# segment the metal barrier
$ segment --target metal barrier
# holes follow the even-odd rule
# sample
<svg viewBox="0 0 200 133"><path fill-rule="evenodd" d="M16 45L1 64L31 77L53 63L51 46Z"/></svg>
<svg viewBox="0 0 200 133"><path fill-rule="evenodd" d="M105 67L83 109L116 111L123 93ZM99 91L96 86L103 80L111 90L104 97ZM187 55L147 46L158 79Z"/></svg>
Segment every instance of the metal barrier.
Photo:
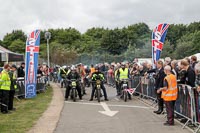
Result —
<svg viewBox="0 0 200 133"><path fill-rule="evenodd" d="M24 78L17 78L17 88L15 92L15 98L24 98L25 96L25 87ZM45 81L46 77L44 76L40 77L37 77L36 91L39 93L40 92L44 92L46 89L46 82Z"/></svg>
<svg viewBox="0 0 200 133"><path fill-rule="evenodd" d="M189 122L197 127L196 131L194 132L198 132L200 128L200 93L195 89L197 88L191 88L193 87L183 84L178 84L178 99L176 100L175 109L175 113L181 117L181 119L185 119L186 120L183 126L183 128L188 125ZM140 98L145 98L152 99L156 101L156 95L154 85L155 81L156 80L152 77L147 78L139 76L133 76L132 79L131 87L136 88L136 91L134 91L142 97Z"/></svg>
<svg viewBox="0 0 200 133"><path fill-rule="evenodd" d="M115 85L114 75L110 75L112 74L108 72L110 71L106 71L105 73L104 71L104 75L106 78L107 84L112 86Z"/></svg>
<svg viewBox="0 0 200 133"><path fill-rule="evenodd" d="M132 76L132 81L131 86L132 84L131 88L136 88L136 91L134 91L142 97L145 98L153 99L151 100L156 101L155 89L154 87L155 79L151 77L147 78L139 76Z"/></svg>
<svg viewBox="0 0 200 133"><path fill-rule="evenodd" d="M196 120L195 124L199 125L196 131L194 132L197 133L199 131L200 127L200 93L196 90L198 89L193 88L195 89L193 89L194 95L195 108Z"/></svg>
<svg viewBox="0 0 200 133"><path fill-rule="evenodd" d="M176 101L175 109L175 113L184 118L187 119L187 120L184 125L183 128L187 125L189 121L193 124L196 122L195 105L194 99L194 95L192 87L188 86L189 85L179 84L178 87L178 99Z"/></svg>

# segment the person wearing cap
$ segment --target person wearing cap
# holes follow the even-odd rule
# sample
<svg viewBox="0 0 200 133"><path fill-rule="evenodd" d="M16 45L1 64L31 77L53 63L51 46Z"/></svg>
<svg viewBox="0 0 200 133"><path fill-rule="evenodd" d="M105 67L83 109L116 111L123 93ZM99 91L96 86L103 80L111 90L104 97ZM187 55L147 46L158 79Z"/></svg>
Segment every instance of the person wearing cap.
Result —
<svg viewBox="0 0 200 133"><path fill-rule="evenodd" d="M18 69L18 73L17 71L18 77L24 77L25 75L25 70L24 72L25 65L24 61L22 64L21 62L21 65Z"/></svg>
<svg viewBox="0 0 200 133"><path fill-rule="evenodd" d="M9 113L8 109L9 99L9 95L10 87L11 83L10 78L8 73L10 68L9 64L5 64L4 66L4 70L1 72L0 79L0 90L1 104L2 102L1 107L1 111L4 115L5 114Z"/></svg>
<svg viewBox="0 0 200 133"><path fill-rule="evenodd" d="M165 126L169 126L174 125L174 110L175 102L177 98L178 93L177 84L177 80L175 75L171 73L171 67L168 65L164 67L164 71L166 75L166 77L164 79L163 87L157 90L158 95L161 91L162 93L162 97L165 103L167 114L167 120L164 124Z"/></svg>
<svg viewBox="0 0 200 133"><path fill-rule="evenodd" d="M17 81L16 83L17 79L17 70L16 72L17 68L16 65L12 65L10 70L9 73L10 78L11 82L11 84L9 93L9 97L8 110L15 110L17 109L13 108L13 103L15 91L17 88Z"/></svg>

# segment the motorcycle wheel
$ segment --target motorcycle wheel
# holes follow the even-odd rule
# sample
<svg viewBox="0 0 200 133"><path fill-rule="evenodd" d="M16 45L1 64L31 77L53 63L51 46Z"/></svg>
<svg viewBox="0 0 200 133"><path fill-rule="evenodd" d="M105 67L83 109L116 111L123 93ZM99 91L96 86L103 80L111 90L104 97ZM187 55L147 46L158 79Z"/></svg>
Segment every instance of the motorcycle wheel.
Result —
<svg viewBox="0 0 200 133"><path fill-rule="evenodd" d="M99 103L100 101L100 93L101 93L99 88L98 90L97 88L97 99Z"/></svg>
<svg viewBox="0 0 200 133"><path fill-rule="evenodd" d="M72 89L73 101L76 102L76 90L74 89Z"/></svg>
<svg viewBox="0 0 200 133"><path fill-rule="evenodd" d="M124 101L127 102L127 99L128 95L126 91L123 91L123 93Z"/></svg>

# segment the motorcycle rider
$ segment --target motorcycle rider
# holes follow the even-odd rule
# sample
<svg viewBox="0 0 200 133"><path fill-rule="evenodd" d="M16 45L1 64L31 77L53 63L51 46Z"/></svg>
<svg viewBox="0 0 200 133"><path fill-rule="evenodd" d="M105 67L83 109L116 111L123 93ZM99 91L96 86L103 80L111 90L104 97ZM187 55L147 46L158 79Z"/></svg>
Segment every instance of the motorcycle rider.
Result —
<svg viewBox="0 0 200 133"><path fill-rule="evenodd" d="M104 77L103 73L99 71L99 67L97 65L95 68L95 72L92 73L92 78L91 76L92 81L96 81L98 77L99 77L101 81L103 81L104 81ZM102 82L101 83L101 89L103 90L105 101L108 101L106 90L105 86L104 86L103 82ZM92 91L90 101L93 101L93 99L96 87L95 85L92 85Z"/></svg>
<svg viewBox="0 0 200 133"><path fill-rule="evenodd" d="M65 100L68 100L68 98L71 88L70 83L72 82L70 80L74 79L75 81L76 79L76 86L77 84L76 89L77 89L80 100L82 100L81 89L79 82L80 78L81 78L77 71L76 70L75 66L73 66L72 65L71 70L67 76L68 84L67 83L67 88L65 94Z"/></svg>
<svg viewBox="0 0 200 133"><path fill-rule="evenodd" d="M129 79L129 77L130 73L128 68L126 68L126 66L124 62L121 64L121 68L118 70L117 75L119 76L116 76L120 79L119 80L125 79ZM120 82L119 85L120 90L119 91L119 92L123 91L121 90L122 86L122 82ZM128 96L131 101L131 96L128 92Z"/></svg>
<svg viewBox="0 0 200 133"><path fill-rule="evenodd" d="M63 88L64 80L65 80L68 73L68 71L67 66L62 66L62 68L60 70L60 75L62 79L61 84L61 88Z"/></svg>
<svg viewBox="0 0 200 133"><path fill-rule="evenodd" d="M82 63L81 62L78 66L77 70L79 75L81 76L81 88L83 92L83 96L84 95L86 94L85 85L85 78L86 74L85 69Z"/></svg>

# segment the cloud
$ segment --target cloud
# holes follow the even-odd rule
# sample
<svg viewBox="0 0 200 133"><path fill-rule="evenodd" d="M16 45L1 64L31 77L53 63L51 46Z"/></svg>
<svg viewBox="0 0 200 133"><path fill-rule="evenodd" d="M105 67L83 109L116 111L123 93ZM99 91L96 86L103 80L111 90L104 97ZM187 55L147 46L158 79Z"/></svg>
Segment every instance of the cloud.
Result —
<svg viewBox="0 0 200 133"><path fill-rule="evenodd" d="M17 1L13 0L5 0L7 1L0 0L1 3L0 8L0 18L1 16L0 25L0 38L2 39L5 34L15 29L21 29L27 33L36 28L42 29L55 28L64 28L73 27L77 29L83 33L89 28L94 27L107 27L109 28L122 27L140 22L144 22L152 28L156 26L157 24L162 22L175 23L175 24L180 23L188 24L194 21L199 21L200 17L200 1L194 0L154 0L113 0L30 0L32 1L25 0L21 0Z"/></svg>

